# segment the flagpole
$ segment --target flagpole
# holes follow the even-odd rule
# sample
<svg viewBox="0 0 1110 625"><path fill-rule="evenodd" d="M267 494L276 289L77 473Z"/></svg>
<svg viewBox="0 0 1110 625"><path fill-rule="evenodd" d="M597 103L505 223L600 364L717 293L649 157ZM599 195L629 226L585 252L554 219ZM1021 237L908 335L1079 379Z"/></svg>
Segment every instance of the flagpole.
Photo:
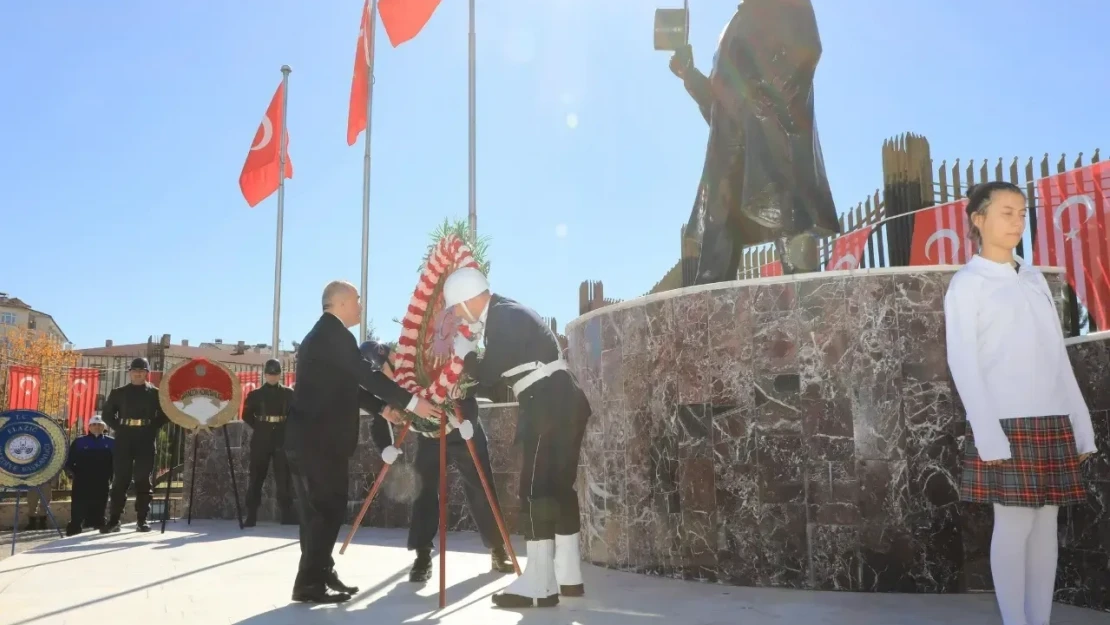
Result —
<svg viewBox="0 0 1110 625"><path fill-rule="evenodd" d="M468 215L469 233L472 243L476 244L477 217L476 212L476 69L475 0L469 0L469 133L469 208Z"/></svg>
<svg viewBox="0 0 1110 625"><path fill-rule="evenodd" d="M362 317L360 327L360 343L367 341L369 328L367 304L369 300L368 289L369 235L371 156L371 134L376 36L377 0L372 0L370 12L368 40L365 44L372 48L368 51L369 58L367 84L366 127L364 135L364 169L362 211L362 269L360 291L363 301Z"/></svg>
<svg viewBox="0 0 1110 625"><path fill-rule="evenodd" d="M282 65L281 70L283 75L282 82L282 110L281 129L279 149L279 183L277 193L277 214L274 300L272 340L272 350L274 358L279 358L279 332L282 256L285 166L287 161L287 125L288 79L291 69L288 65Z"/></svg>

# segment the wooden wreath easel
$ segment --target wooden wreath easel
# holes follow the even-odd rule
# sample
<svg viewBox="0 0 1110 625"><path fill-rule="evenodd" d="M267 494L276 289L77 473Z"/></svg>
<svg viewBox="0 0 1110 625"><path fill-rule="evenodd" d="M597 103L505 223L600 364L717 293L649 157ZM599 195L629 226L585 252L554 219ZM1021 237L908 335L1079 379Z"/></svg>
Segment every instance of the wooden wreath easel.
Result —
<svg viewBox="0 0 1110 625"><path fill-rule="evenodd" d="M447 412L440 418L439 443L440 466L439 495L439 609L446 608L446 582L447 486L447 428ZM511 559L516 575L522 574L505 524L495 496L481 463L473 440L467 439L466 443L492 511L504 544ZM340 555L344 554L368 511L371 504L382 484L391 465L384 464L352 525L351 529L340 550ZM398 447L402 444L411 426L410 420L401 430L394 445ZM462 424L463 418L456 403L454 411L459 423Z"/></svg>

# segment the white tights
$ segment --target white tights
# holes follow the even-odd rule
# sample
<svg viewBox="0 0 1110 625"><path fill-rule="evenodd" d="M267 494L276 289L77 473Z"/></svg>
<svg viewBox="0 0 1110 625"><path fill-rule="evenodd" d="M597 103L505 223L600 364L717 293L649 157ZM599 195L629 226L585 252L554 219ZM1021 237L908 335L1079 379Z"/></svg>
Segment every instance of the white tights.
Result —
<svg viewBox="0 0 1110 625"><path fill-rule="evenodd" d="M1049 625L1052 606L1057 565L1058 545L1057 524L1058 506L1045 506L1038 508L1013 507L995 504L993 534L991 545L991 566L996 596L1004 625Z"/></svg>

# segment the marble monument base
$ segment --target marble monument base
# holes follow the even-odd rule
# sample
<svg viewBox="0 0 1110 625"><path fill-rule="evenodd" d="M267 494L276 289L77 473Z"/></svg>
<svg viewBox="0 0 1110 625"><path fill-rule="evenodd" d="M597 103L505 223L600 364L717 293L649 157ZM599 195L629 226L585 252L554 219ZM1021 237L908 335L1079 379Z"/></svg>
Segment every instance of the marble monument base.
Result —
<svg viewBox="0 0 1110 625"><path fill-rule="evenodd" d="M959 502L960 447L965 433L964 413L946 367L943 297L954 267L917 267L806 274L693 287L644 297L591 312L567 325L570 367L585 388L595 410L583 451L582 485L584 558L594 563L627 571L740 585L873 592L945 593L990 590L989 552L991 509ZM1087 466L1091 504L1062 512L1058 600L1110 610L1110 512L1110 466L1103 457ZM1110 450L1110 372L1105 341L1071 346L1092 409L1102 450ZM1045 274L1056 293L1062 293L1062 274L1050 269Z"/></svg>

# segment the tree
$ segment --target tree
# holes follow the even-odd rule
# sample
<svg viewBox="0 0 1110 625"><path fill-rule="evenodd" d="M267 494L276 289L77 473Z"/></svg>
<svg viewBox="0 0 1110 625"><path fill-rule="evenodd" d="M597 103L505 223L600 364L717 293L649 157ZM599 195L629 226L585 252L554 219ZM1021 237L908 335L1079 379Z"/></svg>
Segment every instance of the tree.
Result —
<svg viewBox="0 0 1110 625"><path fill-rule="evenodd" d="M40 378L38 410L56 418L61 418L68 396L68 379L70 371L78 362L79 354L65 349L63 343L55 337L47 333L14 326L6 326L4 330L0 330L0 385L7 387L10 381L9 371L12 366L24 366L38 368ZM13 389L4 388L0 395L4 402L0 408L6 408L8 396Z"/></svg>

